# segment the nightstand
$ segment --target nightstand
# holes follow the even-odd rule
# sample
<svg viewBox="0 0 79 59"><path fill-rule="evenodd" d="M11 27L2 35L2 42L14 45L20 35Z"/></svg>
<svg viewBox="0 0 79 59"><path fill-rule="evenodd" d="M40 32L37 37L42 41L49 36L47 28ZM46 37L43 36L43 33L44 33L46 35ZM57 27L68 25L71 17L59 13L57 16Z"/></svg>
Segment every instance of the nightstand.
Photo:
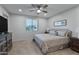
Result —
<svg viewBox="0 0 79 59"><path fill-rule="evenodd" d="M71 49L77 52L79 52L79 38L73 37L72 38L71 36L69 45Z"/></svg>

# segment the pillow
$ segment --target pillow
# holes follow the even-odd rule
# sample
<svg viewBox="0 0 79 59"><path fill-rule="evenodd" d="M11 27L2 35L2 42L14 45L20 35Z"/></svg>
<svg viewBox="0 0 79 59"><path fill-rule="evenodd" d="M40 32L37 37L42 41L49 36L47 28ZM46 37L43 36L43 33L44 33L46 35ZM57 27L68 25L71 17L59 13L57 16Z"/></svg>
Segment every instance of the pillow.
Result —
<svg viewBox="0 0 79 59"><path fill-rule="evenodd" d="M72 32L71 31L67 31L65 35L67 37L72 37Z"/></svg>
<svg viewBox="0 0 79 59"><path fill-rule="evenodd" d="M53 35L57 35L57 32L54 30L50 31L49 30L49 34Z"/></svg>
<svg viewBox="0 0 79 59"><path fill-rule="evenodd" d="M60 30L61 31L56 31L58 32L58 36L65 36L67 32L68 31L64 31Z"/></svg>

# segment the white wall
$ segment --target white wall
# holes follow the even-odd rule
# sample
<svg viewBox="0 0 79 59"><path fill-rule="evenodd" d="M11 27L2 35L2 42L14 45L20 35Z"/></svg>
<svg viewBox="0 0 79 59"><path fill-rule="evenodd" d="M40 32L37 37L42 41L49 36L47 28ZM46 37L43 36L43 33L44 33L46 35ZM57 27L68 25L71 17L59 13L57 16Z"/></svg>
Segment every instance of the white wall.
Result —
<svg viewBox="0 0 79 59"><path fill-rule="evenodd" d="M54 28L60 28L58 29L65 28L73 31L73 36L77 36L79 32L79 7L78 7L76 8L75 8L63 13L50 18L48 21L49 23L48 24L48 28L51 28L49 29ZM60 20L64 20L62 19L67 19L67 26L59 27L54 27L54 24L53 26L54 22L55 21Z"/></svg>
<svg viewBox="0 0 79 59"><path fill-rule="evenodd" d="M13 37L13 41L24 40L32 40L35 33L36 32L27 32L25 26L25 21L30 17L26 16L14 15L10 15L8 22L9 26L8 25L9 31L10 32L12 32ZM39 20L39 29L38 33L41 33L45 31L47 24L47 23L46 19L42 18L34 18L38 20Z"/></svg>

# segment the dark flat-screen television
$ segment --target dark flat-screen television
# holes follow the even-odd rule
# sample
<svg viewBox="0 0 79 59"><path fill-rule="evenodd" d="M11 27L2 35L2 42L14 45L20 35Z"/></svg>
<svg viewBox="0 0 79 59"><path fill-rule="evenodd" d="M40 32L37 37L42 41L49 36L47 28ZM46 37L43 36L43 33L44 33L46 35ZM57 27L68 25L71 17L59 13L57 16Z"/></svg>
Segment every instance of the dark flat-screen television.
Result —
<svg viewBox="0 0 79 59"><path fill-rule="evenodd" d="M8 20L5 18L1 16L0 17L0 34L3 33L7 33L8 31Z"/></svg>

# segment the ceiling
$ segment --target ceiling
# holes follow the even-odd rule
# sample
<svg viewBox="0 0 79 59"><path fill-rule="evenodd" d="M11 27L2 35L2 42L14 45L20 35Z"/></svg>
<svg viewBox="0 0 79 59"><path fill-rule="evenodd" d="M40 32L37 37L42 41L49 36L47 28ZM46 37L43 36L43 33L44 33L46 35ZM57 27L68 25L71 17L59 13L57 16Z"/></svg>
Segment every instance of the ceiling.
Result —
<svg viewBox="0 0 79 59"><path fill-rule="evenodd" d="M33 9L32 8L31 4L2 4L2 5L9 13L14 14L24 15L37 16L42 17L46 17L47 18L58 14L62 12L66 12L65 11L75 7L79 5L76 4L48 4L48 9L47 7L48 14L45 16L44 13L42 13L38 15L37 14L36 12L30 12L29 9ZM19 12L18 9L22 9L22 12Z"/></svg>

